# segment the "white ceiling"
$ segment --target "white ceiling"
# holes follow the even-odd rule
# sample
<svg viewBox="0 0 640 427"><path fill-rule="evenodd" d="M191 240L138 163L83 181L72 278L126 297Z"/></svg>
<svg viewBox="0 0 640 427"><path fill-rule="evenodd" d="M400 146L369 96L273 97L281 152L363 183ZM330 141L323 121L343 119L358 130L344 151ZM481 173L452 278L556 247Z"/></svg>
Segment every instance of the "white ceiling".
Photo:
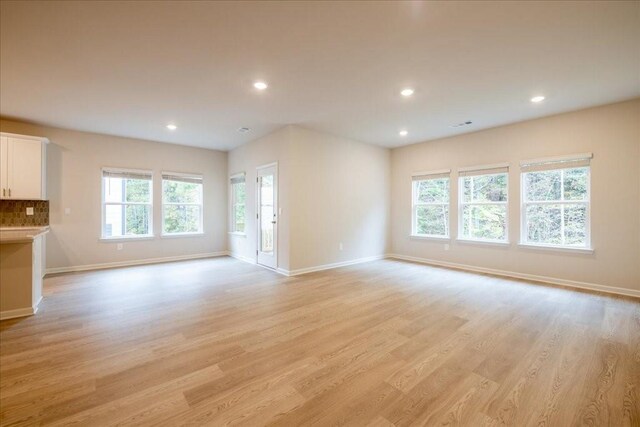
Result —
<svg viewBox="0 0 640 427"><path fill-rule="evenodd" d="M2 116L73 129L226 150L266 134L286 124L297 124L370 143L393 147L640 96L640 2L316 2L216 2L1 2L0 112ZM415 88L415 95L407 100L398 94L406 85ZM262 78L270 87L258 93L251 84ZM450 125L472 119L473 125L456 130ZM539 105L528 100L539 93L548 98ZM164 127L171 121L179 125L173 133ZM409 136L398 137L399 129L407 128ZM252 132L238 133L238 127L250 127Z"/></svg>

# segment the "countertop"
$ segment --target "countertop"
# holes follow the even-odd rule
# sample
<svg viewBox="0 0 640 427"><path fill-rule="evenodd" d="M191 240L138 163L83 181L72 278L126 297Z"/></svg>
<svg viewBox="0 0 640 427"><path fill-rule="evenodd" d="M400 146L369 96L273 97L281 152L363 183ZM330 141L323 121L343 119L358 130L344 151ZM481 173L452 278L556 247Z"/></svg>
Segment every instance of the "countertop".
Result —
<svg viewBox="0 0 640 427"><path fill-rule="evenodd" d="M0 227L0 244L17 243L30 243L37 237L49 232L49 226L37 227Z"/></svg>

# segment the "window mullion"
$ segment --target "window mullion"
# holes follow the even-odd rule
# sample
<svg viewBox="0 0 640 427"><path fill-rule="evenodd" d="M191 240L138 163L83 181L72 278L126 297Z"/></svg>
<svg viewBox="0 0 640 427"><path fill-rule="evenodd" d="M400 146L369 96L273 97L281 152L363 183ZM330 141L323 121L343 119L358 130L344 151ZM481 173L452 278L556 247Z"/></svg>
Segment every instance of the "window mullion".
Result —
<svg viewBox="0 0 640 427"><path fill-rule="evenodd" d="M562 245L566 245L565 232L565 205L564 203L560 205L561 207L561 239Z"/></svg>
<svg viewBox="0 0 640 427"><path fill-rule="evenodd" d="M471 206L469 210L468 226L470 235L472 236L474 235L473 224L473 206ZM475 178L472 176L470 179L470 201L473 202L475 201L474 193L475 189Z"/></svg>
<svg viewBox="0 0 640 427"><path fill-rule="evenodd" d="M447 212L448 207L447 206L443 204L441 207L444 221L444 225L445 233L446 236L450 236L449 225L449 216Z"/></svg>
<svg viewBox="0 0 640 427"><path fill-rule="evenodd" d="M486 205L506 205L509 203L506 201L477 201L473 202L464 202L462 203L479 206Z"/></svg>
<svg viewBox="0 0 640 427"><path fill-rule="evenodd" d="M146 206L150 206L153 204L150 202L103 202L103 204L108 205L131 205Z"/></svg>
<svg viewBox="0 0 640 427"><path fill-rule="evenodd" d="M446 206L450 204L446 202L420 202L422 203L417 203L413 205L416 207L422 207L441 206Z"/></svg>
<svg viewBox="0 0 640 427"><path fill-rule="evenodd" d="M122 210L121 208L121 213L122 233L124 235L126 235L127 226L126 221L126 205L124 205ZM121 181L123 201L126 201L126 188L125 181L123 178Z"/></svg>
<svg viewBox="0 0 640 427"><path fill-rule="evenodd" d="M565 234L565 196L564 191L565 187L564 182L565 176L565 170L561 168L560 173L560 198L563 203L561 205L561 240L563 247L566 243Z"/></svg>

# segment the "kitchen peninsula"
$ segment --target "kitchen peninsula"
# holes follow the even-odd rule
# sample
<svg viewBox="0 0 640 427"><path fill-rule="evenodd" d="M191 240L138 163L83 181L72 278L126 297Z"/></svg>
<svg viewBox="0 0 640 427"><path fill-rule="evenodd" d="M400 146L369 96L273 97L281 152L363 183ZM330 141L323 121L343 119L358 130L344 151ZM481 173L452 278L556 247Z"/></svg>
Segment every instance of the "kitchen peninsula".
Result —
<svg viewBox="0 0 640 427"><path fill-rule="evenodd" d="M43 259L43 237L49 230L49 226L44 227L12 227L0 229L0 319L19 317L35 314L42 297Z"/></svg>

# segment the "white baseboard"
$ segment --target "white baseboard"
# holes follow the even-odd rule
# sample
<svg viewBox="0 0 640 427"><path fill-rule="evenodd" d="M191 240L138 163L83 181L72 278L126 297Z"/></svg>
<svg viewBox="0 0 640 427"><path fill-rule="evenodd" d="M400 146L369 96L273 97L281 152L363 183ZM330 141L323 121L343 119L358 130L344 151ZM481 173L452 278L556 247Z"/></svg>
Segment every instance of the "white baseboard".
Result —
<svg viewBox="0 0 640 427"><path fill-rule="evenodd" d="M16 309L12 310L8 310L0 312L0 320L3 320L15 318L29 316L35 314L35 310L31 307Z"/></svg>
<svg viewBox="0 0 640 427"><path fill-rule="evenodd" d="M322 265L299 269L292 270L278 269L278 272L284 275L289 276L294 276L320 271L342 267L357 264L378 260L385 258L385 255L378 255L374 256L368 257L345 261Z"/></svg>
<svg viewBox="0 0 640 427"><path fill-rule="evenodd" d="M640 298L640 291L624 288L601 285L592 283L575 281L536 275L494 269L428 259L397 254L388 254L387 257L402 260L431 265L436 266L487 274L504 277L526 280L564 286L594 291Z"/></svg>
<svg viewBox="0 0 640 427"><path fill-rule="evenodd" d="M289 277L378 260L385 258L389 258L472 272L545 283L626 296L640 298L640 291L630 289L569 280L509 271L500 270L423 258L397 254L386 254L299 269L291 270L280 268L272 271ZM225 251L169 257L87 265L51 268L46 268L46 274L50 274L94 270L177 261L225 256L229 256L248 263L260 266L255 260L238 254ZM34 307L0 312L0 320L32 315L37 311L37 303Z"/></svg>
<svg viewBox="0 0 640 427"><path fill-rule="evenodd" d="M256 260L248 257L245 257L236 253L230 252L229 251L229 256L236 259L252 264L256 264Z"/></svg>
<svg viewBox="0 0 640 427"><path fill-rule="evenodd" d="M291 270L280 268L273 270L267 267L263 267L280 274L289 277L319 271L342 267L350 265L383 259L387 255L379 255L370 257L362 258L340 262L316 266L301 269ZM229 256L245 262L260 266L253 259L236 254L230 252Z"/></svg>
<svg viewBox="0 0 640 427"><path fill-rule="evenodd" d="M278 268L277 270L276 268L276 272L280 274L285 276L290 277L291 275L288 270L282 268Z"/></svg>
<svg viewBox="0 0 640 427"><path fill-rule="evenodd" d="M247 263L252 264L277 273L287 276L288 275L282 272L287 270L279 269L273 269L271 268L257 263L256 260L251 258L240 255L236 253L229 253L230 258L231 257Z"/></svg>
<svg viewBox="0 0 640 427"><path fill-rule="evenodd" d="M0 312L0 320L5 320L15 318L30 316L35 314L38 310L39 305L43 298L42 295L37 302L31 307L24 308L4 311Z"/></svg>
<svg viewBox="0 0 640 427"><path fill-rule="evenodd" d="M29 316L33 315L37 312L39 304L42 300L41 296L40 299L31 307L24 308L4 311L0 312L0 320L5 320L9 319Z"/></svg>
<svg viewBox="0 0 640 427"><path fill-rule="evenodd" d="M46 274L64 273L104 269L122 267L160 263L178 261L207 258L223 256L227 256L229 251L220 251L218 252L205 253L156 258L152 258L137 260L125 261L106 263L92 264L76 266L47 268L46 270Z"/></svg>
<svg viewBox="0 0 640 427"><path fill-rule="evenodd" d="M33 314L36 314L38 310L40 304L43 298L43 296L40 296L40 297L36 303L34 304L33 309Z"/></svg>

